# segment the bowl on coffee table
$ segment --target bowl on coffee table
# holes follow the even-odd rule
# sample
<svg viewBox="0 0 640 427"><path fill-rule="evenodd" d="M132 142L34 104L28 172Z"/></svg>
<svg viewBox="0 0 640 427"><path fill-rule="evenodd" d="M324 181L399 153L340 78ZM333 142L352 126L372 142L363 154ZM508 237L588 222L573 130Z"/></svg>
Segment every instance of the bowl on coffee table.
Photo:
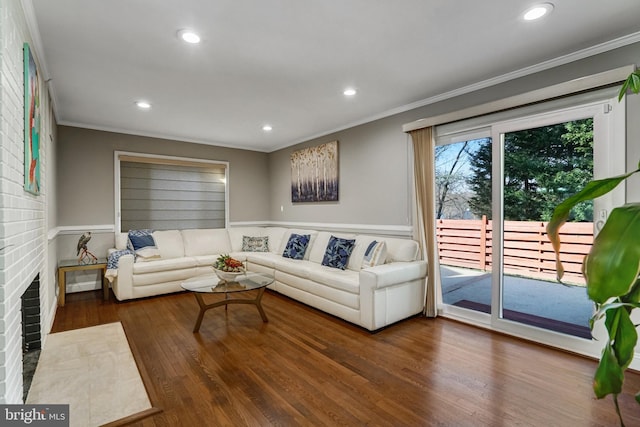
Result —
<svg viewBox="0 0 640 427"><path fill-rule="evenodd" d="M247 273L243 270L237 271L225 271L218 269L214 268L214 270L217 276L222 280L226 282L231 282L236 281L237 277L238 277Z"/></svg>

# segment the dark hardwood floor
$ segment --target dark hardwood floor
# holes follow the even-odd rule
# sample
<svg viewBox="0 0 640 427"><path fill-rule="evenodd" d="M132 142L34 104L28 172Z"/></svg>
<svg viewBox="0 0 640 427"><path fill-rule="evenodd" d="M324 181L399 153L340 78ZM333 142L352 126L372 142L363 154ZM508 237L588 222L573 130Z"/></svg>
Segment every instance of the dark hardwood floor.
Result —
<svg viewBox="0 0 640 427"><path fill-rule="evenodd" d="M122 323L152 402L161 411L131 423L140 426L228 426L309 425L332 426L614 426L618 424L611 398L599 401L593 397L591 383L596 361L566 353L444 319L411 318L373 334L272 292L265 293L263 303L270 322L264 324L254 306L239 305L208 310L199 333L192 332L197 313L197 303L192 294L184 293L119 303L102 301L100 291L68 295L66 306L58 308L52 333L117 321ZM640 407L632 397L640 388L640 374L628 373L621 405L627 426L640 425Z"/></svg>

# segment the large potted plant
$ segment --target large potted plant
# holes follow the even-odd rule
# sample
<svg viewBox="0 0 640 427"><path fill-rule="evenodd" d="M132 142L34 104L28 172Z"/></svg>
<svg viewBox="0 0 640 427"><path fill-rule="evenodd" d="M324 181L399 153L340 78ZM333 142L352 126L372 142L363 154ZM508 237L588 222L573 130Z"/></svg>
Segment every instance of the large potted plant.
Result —
<svg viewBox="0 0 640 427"><path fill-rule="evenodd" d="M593 388L597 399L612 395L621 427L624 423L618 402L618 396L621 392L624 379L624 373L633 359L638 338L636 327L631 318L632 311L640 306L640 203L628 203L612 210L606 222L594 240L591 250L584 260L582 269L585 278L588 297L595 303L596 311L590 322L592 330L595 321L603 318L608 335L608 339L604 346L599 364L594 375ZM559 229L566 221L572 208L578 203L599 197L609 192L626 179L640 171L640 163L635 171L619 176L589 182L581 191L558 205L547 227L548 235L556 254L558 281L563 277L563 268L559 258L560 243L559 236ZM622 85L619 95L619 101L630 91L636 94L640 92L640 71L634 71ZM634 397L640 405L640 392Z"/></svg>

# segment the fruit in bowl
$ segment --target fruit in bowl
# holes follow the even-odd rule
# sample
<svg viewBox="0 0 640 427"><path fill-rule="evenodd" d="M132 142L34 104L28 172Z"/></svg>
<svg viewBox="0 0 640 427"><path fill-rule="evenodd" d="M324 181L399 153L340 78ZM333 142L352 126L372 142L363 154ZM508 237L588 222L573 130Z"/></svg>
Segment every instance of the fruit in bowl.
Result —
<svg viewBox="0 0 640 427"><path fill-rule="evenodd" d="M233 258L227 254L223 254L218 257L214 266L218 270L225 272L244 272L244 266L242 262Z"/></svg>
<svg viewBox="0 0 640 427"><path fill-rule="evenodd" d="M245 270L244 266L242 262L233 258L227 254L223 254L218 257L214 265L215 271L219 278L227 281L231 281L235 279L238 275L244 274Z"/></svg>

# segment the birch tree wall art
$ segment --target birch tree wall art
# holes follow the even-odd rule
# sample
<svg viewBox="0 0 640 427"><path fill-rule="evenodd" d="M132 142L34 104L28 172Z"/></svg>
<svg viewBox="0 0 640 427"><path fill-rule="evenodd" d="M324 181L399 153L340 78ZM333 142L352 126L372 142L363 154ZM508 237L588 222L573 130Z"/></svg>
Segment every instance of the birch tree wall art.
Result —
<svg viewBox="0 0 640 427"><path fill-rule="evenodd" d="M313 202L338 201L338 189L339 185L338 174L338 141L335 141L295 151L291 155L291 185L292 203Z"/></svg>

